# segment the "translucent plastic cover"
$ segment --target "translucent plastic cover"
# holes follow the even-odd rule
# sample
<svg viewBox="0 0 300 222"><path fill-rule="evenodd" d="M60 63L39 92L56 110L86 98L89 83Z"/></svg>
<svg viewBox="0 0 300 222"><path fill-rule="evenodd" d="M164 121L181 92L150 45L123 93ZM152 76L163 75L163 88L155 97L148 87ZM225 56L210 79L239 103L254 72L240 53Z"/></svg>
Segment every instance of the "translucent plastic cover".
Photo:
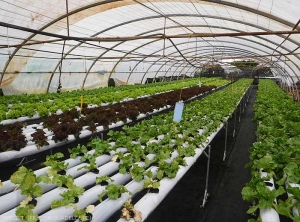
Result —
<svg viewBox="0 0 300 222"><path fill-rule="evenodd" d="M206 63L213 60L221 64L234 60L251 59L271 68L274 75L291 84L299 80L300 33L287 34L292 31L300 31L299 21L300 1L294 0L285 1L279 0L210 0L200 1L192 0L168 1L158 0L153 1L143 0L103 1L87 0L83 1L71 0L34 1L28 0L3 0L0 6L0 67L1 71L0 86L5 94L34 93L55 92L60 81L63 90L84 89L106 86L109 78L113 78L120 84L128 84L145 83L147 78L187 75L191 76ZM252 35L233 35L252 32ZM206 36L194 37L198 33ZM256 35L258 31L266 34ZM225 64L226 70L232 70ZM179 35L185 36L179 39ZM85 39L91 37L95 39Z"/></svg>

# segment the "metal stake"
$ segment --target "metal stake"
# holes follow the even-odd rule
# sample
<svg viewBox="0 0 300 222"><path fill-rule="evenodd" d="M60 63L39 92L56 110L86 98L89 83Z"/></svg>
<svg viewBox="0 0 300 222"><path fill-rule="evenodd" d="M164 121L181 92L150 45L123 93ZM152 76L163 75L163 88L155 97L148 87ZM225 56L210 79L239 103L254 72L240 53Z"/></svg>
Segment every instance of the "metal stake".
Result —
<svg viewBox="0 0 300 222"><path fill-rule="evenodd" d="M239 110L240 108L239 113L239 123L241 120L242 107L240 103L239 106Z"/></svg>
<svg viewBox="0 0 300 222"><path fill-rule="evenodd" d="M226 158L227 146L227 142L228 128L228 120L225 125L225 129L226 133L225 134L225 140L224 151L223 160L224 162Z"/></svg>
<svg viewBox="0 0 300 222"><path fill-rule="evenodd" d="M235 108L234 115L234 124L233 137L235 137L236 125L236 112L237 112Z"/></svg>
<svg viewBox="0 0 300 222"><path fill-rule="evenodd" d="M36 160L37 159L30 160L29 161L27 157L23 157L21 161L17 166L19 166L32 162Z"/></svg>
<svg viewBox="0 0 300 222"><path fill-rule="evenodd" d="M249 102L250 95L252 91L252 88L254 87L249 87L251 88L247 91L249 91L248 95L247 102Z"/></svg>
<svg viewBox="0 0 300 222"><path fill-rule="evenodd" d="M207 201L208 195L209 197L208 188L209 173L210 159L211 145L208 145L208 152L207 154L204 150L203 152L206 156L208 158L207 165L206 180L205 190L204 195L203 202L201 206L199 207L204 208L205 205Z"/></svg>

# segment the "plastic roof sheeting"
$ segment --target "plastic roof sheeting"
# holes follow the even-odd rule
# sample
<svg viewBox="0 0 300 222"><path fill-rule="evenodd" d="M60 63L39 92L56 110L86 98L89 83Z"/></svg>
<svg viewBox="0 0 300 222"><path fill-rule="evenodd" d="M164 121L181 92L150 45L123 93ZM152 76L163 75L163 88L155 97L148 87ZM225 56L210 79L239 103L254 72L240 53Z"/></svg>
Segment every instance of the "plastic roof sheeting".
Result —
<svg viewBox="0 0 300 222"><path fill-rule="evenodd" d="M1 74L0 85L5 94L56 92L60 80L64 90L93 88L107 85L108 79L112 77L127 84L144 83L146 79L161 76L176 76L185 74L190 76L205 63L213 59L221 62L230 59L253 59L272 68L274 75L281 77L285 82L292 84L299 80L300 56L300 34L273 34L263 35L229 36L233 33L293 31L300 31L299 20L300 1L296 0L283 1L279 0L209 0L203 1L197 0L158 0L154 1L146 0L125 0L121 1L113 0L102 1L92 0L81 1L71 0L36 1L28 0L2 0L0 8L0 64ZM186 38L150 38L130 40L119 40L115 37L143 37L152 35L169 36L186 35ZM65 36L85 38L92 37L100 39L99 41L89 41L69 39L65 40L60 39L56 36L49 36L48 33ZM222 37L191 37L191 35L200 33L215 34L222 34ZM116 38L112 41L100 40L104 37ZM35 30L44 31L36 35Z"/></svg>

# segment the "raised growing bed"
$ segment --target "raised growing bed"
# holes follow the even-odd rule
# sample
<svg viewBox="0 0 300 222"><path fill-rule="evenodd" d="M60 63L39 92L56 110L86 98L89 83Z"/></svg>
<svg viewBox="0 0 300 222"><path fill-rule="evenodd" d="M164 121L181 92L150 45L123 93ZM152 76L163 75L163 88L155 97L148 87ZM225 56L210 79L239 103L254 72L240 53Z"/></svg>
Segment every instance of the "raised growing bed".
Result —
<svg viewBox="0 0 300 222"><path fill-rule="evenodd" d="M84 108L79 121L73 121L80 116L78 111L73 109L61 115L52 115L45 119L44 122L39 125L28 126L22 133L21 123L17 123L10 126L9 127L17 130L17 135L6 132L5 133L15 137L10 140L14 144L6 146L10 148L15 146L17 151L9 151L0 153L0 163L14 159L24 157L72 142L79 138L85 138L93 134L101 132L105 130L117 127L137 120L146 118L148 116L167 109L173 106L181 93L183 101L188 101L213 89L215 87L193 87L181 90L174 91L146 98L129 101L121 104L117 103L108 107ZM35 144L29 144L24 148L23 148L26 144L25 136L31 140L32 133L36 130L32 128L39 128L42 135L44 131L46 135L39 137ZM7 140L4 134L3 137L0 137L3 141ZM218 81L217 84L226 83ZM5 149L4 145L1 149ZM46 126L50 129L45 129ZM88 124L90 126L83 126Z"/></svg>
<svg viewBox="0 0 300 222"><path fill-rule="evenodd" d="M268 221L290 220L297 221L300 219L299 215L300 191L299 187L300 179L299 142L300 127L299 105L273 82L268 80L261 80L255 105L255 120L258 124L257 136L258 140L250 150L250 162L248 165L252 171L252 179L244 188L242 192L244 199L256 203L248 211L249 214L260 212L259 220ZM266 181L271 181L271 190ZM264 177L261 176L260 171L264 171Z"/></svg>
<svg viewBox="0 0 300 222"><path fill-rule="evenodd" d="M186 160L190 164L190 158L203 152L205 146L217 131L233 112L249 85L250 81L240 81L233 84L234 90L226 88L211 95L199 101L195 101L185 106L183 121L178 124L173 124L173 114L158 115L150 120L146 120L135 126L125 128L123 132L110 132L112 143L108 143L101 140L93 140L88 146L93 149L87 153L83 150L78 152L79 156L72 156L75 158L61 162L55 156L49 157L55 165L49 165L51 170L42 169L33 175L55 174L58 165L66 169L69 180L60 184L49 181L48 177L41 177L42 182L36 181L31 187L39 191L35 196L42 196L36 198L38 202L36 206L30 209L34 205L24 202L18 209L18 215L35 217L39 215L40 221L45 221L50 218L62 221L66 221L68 217L84 215L88 204L97 204L93 214L94 221L105 221L104 216L100 220L96 219L100 214L109 216L108 209L112 205L116 211L130 196L125 192L136 193L146 181L151 182L150 178L157 178L161 184L165 184L166 178L175 178L184 167L180 165L187 165ZM27 195L22 196L20 190L12 191L16 186L7 181L3 187L8 193L0 197L1 213L0 218L15 220L15 211L19 201L23 200L33 192L21 186L22 193ZM113 186L105 185L95 185L96 173L84 173L95 165L99 171L98 176L107 175L113 175L114 182L108 181L112 184L125 185L127 186L120 186L125 193L121 195L117 202L107 197L100 205L94 192L101 192ZM59 193L74 191L75 187L78 192L74 195L79 197L79 202L75 204L75 198L67 199L70 201L53 201L57 198L62 198ZM13 175L13 182L18 183L23 183L18 176L20 172ZM10 197L12 204L2 204L4 199ZM91 158L95 156L94 160L89 160L89 164L80 162ZM120 158L120 162L109 162L111 158L115 160ZM54 209L50 210L51 199ZM75 164L67 166L66 162ZM25 171L29 176L33 173ZM108 149L111 155L106 154ZM67 189L61 185L66 184ZM58 204L62 207L55 208ZM42 188L34 188L38 185ZM80 188L84 187L85 191Z"/></svg>
<svg viewBox="0 0 300 222"><path fill-rule="evenodd" d="M162 83L146 85L140 85L119 87L113 88L102 88L91 90L66 92L58 94L56 93L33 95L6 96L0 98L1 103L0 110L0 123L4 125L19 121L32 122L36 123L38 119L46 117L51 113L59 114L64 111L78 107L81 100L81 96L86 104L92 104L100 106L115 102L126 101L129 99L134 99L138 97L147 95L150 96L155 94L183 88L184 87L189 87L198 84L199 80L195 79L187 79L189 80L173 83L175 82L167 83ZM208 78L203 78L200 80L207 84L211 81L216 81L217 78L207 79Z"/></svg>

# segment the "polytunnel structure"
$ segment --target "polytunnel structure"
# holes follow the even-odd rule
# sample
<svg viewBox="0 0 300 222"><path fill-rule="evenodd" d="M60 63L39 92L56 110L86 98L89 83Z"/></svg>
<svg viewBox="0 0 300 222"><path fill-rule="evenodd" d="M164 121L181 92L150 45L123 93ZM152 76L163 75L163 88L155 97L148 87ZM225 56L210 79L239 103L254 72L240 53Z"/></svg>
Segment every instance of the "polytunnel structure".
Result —
<svg viewBox="0 0 300 222"><path fill-rule="evenodd" d="M278 0L236 1L217 0L197 1L191 0L185 1L71 1L33 2L21 1L3 1L1 7L1 76L0 83L4 94L55 92L61 81L62 90L85 89L106 86L109 78L114 78L121 84L145 83L146 79L162 76L179 76L185 74L190 76L206 62L211 61L225 62L229 59L252 59L271 68L274 74L290 85L298 81L299 69L299 18L298 14L300 3L295 0L282 2Z"/></svg>
<svg viewBox="0 0 300 222"><path fill-rule="evenodd" d="M49 221L72 222L216 222L300 222L300 0L56 0L0 0L0 222L45 222Z"/></svg>

